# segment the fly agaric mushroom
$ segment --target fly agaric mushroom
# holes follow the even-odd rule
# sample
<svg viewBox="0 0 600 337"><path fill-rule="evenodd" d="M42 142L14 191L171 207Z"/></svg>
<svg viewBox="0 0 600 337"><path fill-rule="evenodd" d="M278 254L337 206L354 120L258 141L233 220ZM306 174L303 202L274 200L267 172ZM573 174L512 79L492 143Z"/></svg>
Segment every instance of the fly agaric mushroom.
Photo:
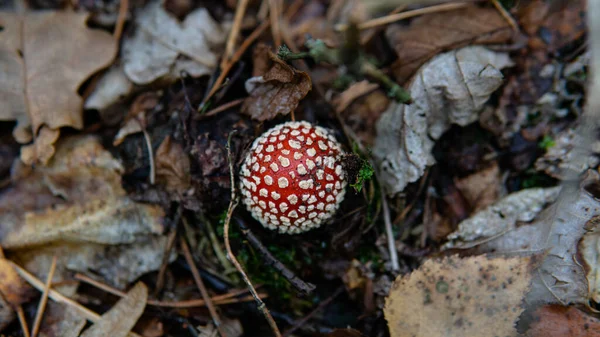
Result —
<svg viewBox="0 0 600 337"><path fill-rule="evenodd" d="M322 225L334 215L345 195L346 178L341 163L342 150L336 139L324 128L305 122L287 122L268 130L254 141L241 168L241 179L240 186L243 202L253 217L265 227L284 233L293 234L304 232Z"/></svg>

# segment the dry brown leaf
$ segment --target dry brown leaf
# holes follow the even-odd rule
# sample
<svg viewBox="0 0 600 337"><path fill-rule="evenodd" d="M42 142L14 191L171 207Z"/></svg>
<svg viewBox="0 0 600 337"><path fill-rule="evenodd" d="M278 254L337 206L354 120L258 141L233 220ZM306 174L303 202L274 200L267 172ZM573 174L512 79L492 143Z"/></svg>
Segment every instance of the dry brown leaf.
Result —
<svg viewBox="0 0 600 337"><path fill-rule="evenodd" d="M455 185L460 191L463 197L467 200L475 212L490 205L497 200L500 195L502 187L500 172L498 165L494 161L494 164L482 170L463 178L459 178L455 180Z"/></svg>
<svg viewBox="0 0 600 337"><path fill-rule="evenodd" d="M83 125L82 106L82 99L77 93L79 86L93 73L109 65L116 53L117 47L112 36L105 31L89 29L86 25L89 13L78 13L67 11L45 11L43 12L30 12L22 16L12 13L0 13L0 25L4 28L0 33L0 77L3 83L0 87L1 102L0 120L17 120L18 124L14 132L15 138L22 143L31 141L31 133L26 132L31 125L34 136L43 125L55 130L65 126L81 129Z"/></svg>
<svg viewBox="0 0 600 337"><path fill-rule="evenodd" d="M60 135L60 129L52 129L44 125L40 129L34 143L29 145L23 146L21 149L21 161L27 165L32 165L39 162L45 166L55 153L55 143L58 139Z"/></svg>
<svg viewBox="0 0 600 337"><path fill-rule="evenodd" d="M600 303L600 225L600 216L594 216L585 225L586 232L578 243L578 261L584 267L589 287L589 298L596 303Z"/></svg>
<svg viewBox="0 0 600 337"><path fill-rule="evenodd" d="M120 299L109 311L102 315L101 319L81 334L81 337L103 337L107 336L116 337L127 337L129 333L143 312L146 305L148 293L148 289L142 282L138 282L127 294L124 298Z"/></svg>
<svg viewBox="0 0 600 337"><path fill-rule="evenodd" d="M574 307L566 307L558 305L550 305L539 308L534 314L533 323L525 336L532 337L600 337L600 320L579 310Z"/></svg>
<svg viewBox="0 0 600 337"><path fill-rule="evenodd" d="M5 328L14 320L16 316L14 310L13 310L11 305L0 295L0 331L4 331Z"/></svg>
<svg viewBox="0 0 600 337"><path fill-rule="evenodd" d="M49 243L56 241L90 242L110 244L121 243L132 243L138 238L163 232L162 221L163 212L160 207L135 203L128 198L121 185L121 174L123 170L120 163L112 157L110 153L102 148L98 139L89 136L69 138L58 143L56 155L49 163L47 167L36 167L29 176L18 181L0 195L0 245L9 249Z"/></svg>
<svg viewBox="0 0 600 337"><path fill-rule="evenodd" d="M378 88L378 84L369 82L365 80L358 82L353 84L349 87L337 97L334 99L333 104L337 112L341 112L345 110L352 102L358 98L371 92Z"/></svg>
<svg viewBox="0 0 600 337"><path fill-rule="evenodd" d="M398 83L404 83L416 72L418 68L435 55L453 49L476 44L500 44L508 42L512 37L514 32L508 23L499 13L496 9L478 7L473 5L463 9L427 15L414 19L408 28L398 25L392 25L387 29L386 34L388 39L398 55L398 61L392 66Z"/></svg>
<svg viewBox="0 0 600 337"><path fill-rule="evenodd" d="M28 285L18 274L7 259L0 258L0 296L12 306L17 306L29 300L28 292L32 289Z"/></svg>
<svg viewBox="0 0 600 337"><path fill-rule="evenodd" d="M170 136L167 135L157 150L155 158L156 166L156 176L158 181L165 185L167 190L171 192L176 192L182 194L189 188L191 176L190 175L190 162L189 157L184 151L181 145L172 141Z"/></svg>
<svg viewBox="0 0 600 337"><path fill-rule="evenodd" d="M531 281L533 268L533 257L490 258L485 256L475 256L463 258L453 256L438 260L428 260L418 269L409 275L399 276L394 283L386 300L384 311L391 337L421 337L444 336L448 337L479 336L512 336L517 334L514 325L522 311L521 303Z"/></svg>
<svg viewBox="0 0 600 337"><path fill-rule="evenodd" d="M298 105L300 100L311 90L312 86L310 77L304 72L296 70L270 52L269 56L272 63L266 73L262 76L253 77L246 81L246 89L249 95L244 101L240 111L256 120L263 121L272 119L279 115L286 115L295 110Z"/></svg>

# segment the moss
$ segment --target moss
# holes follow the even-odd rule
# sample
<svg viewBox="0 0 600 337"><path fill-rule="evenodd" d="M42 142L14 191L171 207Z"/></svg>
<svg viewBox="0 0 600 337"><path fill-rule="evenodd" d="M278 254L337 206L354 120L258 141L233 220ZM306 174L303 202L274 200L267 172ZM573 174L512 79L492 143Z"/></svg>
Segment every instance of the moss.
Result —
<svg viewBox="0 0 600 337"><path fill-rule="evenodd" d="M545 135L541 141L538 144L539 147L545 150L547 150L552 147L556 145L555 141L554 140L551 136L547 135Z"/></svg>

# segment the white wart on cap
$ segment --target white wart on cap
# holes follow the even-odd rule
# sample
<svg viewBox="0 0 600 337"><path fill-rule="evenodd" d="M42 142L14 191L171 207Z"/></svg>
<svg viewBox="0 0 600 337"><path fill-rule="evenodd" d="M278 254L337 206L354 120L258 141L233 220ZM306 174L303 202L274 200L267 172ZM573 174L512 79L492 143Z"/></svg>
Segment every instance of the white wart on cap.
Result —
<svg viewBox="0 0 600 337"><path fill-rule="evenodd" d="M341 163L342 150L336 139L324 128L305 122L286 122L267 131L255 140L241 168L240 175L240 188L244 204L255 219L265 227L284 233L295 234L319 227L334 215L345 195L346 178Z"/></svg>

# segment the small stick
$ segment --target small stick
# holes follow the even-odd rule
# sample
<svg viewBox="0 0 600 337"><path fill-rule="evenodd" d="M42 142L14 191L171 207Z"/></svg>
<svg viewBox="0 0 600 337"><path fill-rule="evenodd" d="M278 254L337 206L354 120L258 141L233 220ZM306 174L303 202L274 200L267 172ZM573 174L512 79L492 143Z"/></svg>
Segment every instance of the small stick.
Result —
<svg viewBox="0 0 600 337"><path fill-rule="evenodd" d="M492 3L502 16L513 29L516 33L519 30L518 25L515 20L502 5L498 0L492 0Z"/></svg>
<svg viewBox="0 0 600 337"><path fill-rule="evenodd" d="M280 14L281 16L279 5L279 0L269 0L269 13L271 24L271 30L275 46L282 46L282 39L280 25Z"/></svg>
<svg viewBox="0 0 600 337"><path fill-rule="evenodd" d="M314 284L308 283L305 282L301 279L292 271L276 258L270 252L254 234L242 221L238 219L237 223L242 232L251 245L259 252L265 263L267 265L272 267L281 273L284 278L294 287L301 292L308 295L316 288Z"/></svg>
<svg viewBox="0 0 600 337"><path fill-rule="evenodd" d="M317 307L307 315L293 324L291 328L284 332L283 337L286 337L290 335L299 328L303 326L306 322L325 307L330 304L333 300L343 292L344 288L345 287L341 286L330 296L326 299L319 303Z"/></svg>
<svg viewBox="0 0 600 337"><path fill-rule="evenodd" d="M382 189L381 195L384 220L388 244L388 248L390 255L391 262L393 271L399 271L400 268L398 259L398 255L395 243L392 229L392 225L389 208L387 202L385 193Z"/></svg>
<svg viewBox="0 0 600 337"><path fill-rule="evenodd" d="M100 315L71 299L62 294L61 293L50 288L48 291L48 297L58 303L61 303L74 308L89 321L95 323L101 319ZM43 291L45 287L43 282L15 263L11 261L11 265L14 267L18 274L22 277L28 282L35 288L40 291ZM134 332L129 332L127 336L134 337L142 337Z"/></svg>
<svg viewBox="0 0 600 337"><path fill-rule="evenodd" d="M20 304L16 306L16 310L18 319L25 337L30 337L30 333L29 332L27 323L23 309L21 305Z"/></svg>
<svg viewBox="0 0 600 337"><path fill-rule="evenodd" d="M171 251L174 245L177 233L177 227L173 228L171 233L169 233L166 245L164 251L163 259L162 260L157 279L155 290L155 296L161 291L164 285L164 281L167 268ZM181 212L178 212L178 216L176 218L181 216ZM177 220L176 224L180 221Z"/></svg>
<svg viewBox="0 0 600 337"><path fill-rule="evenodd" d="M192 299L194 300L174 301L166 301L148 300L147 304L149 305L161 307L183 308L201 307L207 305L203 299ZM247 289L239 289L228 293L211 297L212 302L218 305L225 304L249 301L254 300L253 297L249 296L243 297L238 299L234 298L248 291ZM78 280L84 282L104 291L119 297L125 297L127 294L120 290L95 280L85 275L77 273L74 277ZM268 297L268 295L260 292L259 296L262 298Z"/></svg>
<svg viewBox="0 0 600 337"><path fill-rule="evenodd" d="M118 44L122 35L123 30L126 19L127 14L129 5L129 1L127 0L121 0L120 3L118 15L113 35L117 44Z"/></svg>
<svg viewBox="0 0 600 337"><path fill-rule="evenodd" d="M281 337L281 334L271 314L265 304L258 295L255 289L247 275L233 253L231 247L229 239L229 227L231 220L232 214L238 203L235 191L235 184L233 163L230 144L232 135L238 130L233 130L229 135L226 147L229 165L230 173L231 195L231 199L224 224L224 240L228 257L241 275L248 288L256 301L258 309L262 312L269 324L273 332L276 337Z"/></svg>
<svg viewBox="0 0 600 337"><path fill-rule="evenodd" d="M358 29L362 30L388 24L405 19L417 16L438 12L449 11L466 7L469 4L465 3L449 3L447 4L442 4L395 14L393 14L370 20L369 20L358 25ZM338 31L344 31L348 29L349 25L345 24L339 24L341 25L336 25L335 29Z"/></svg>
<svg viewBox="0 0 600 337"><path fill-rule="evenodd" d="M142 130L148 151L150 170L150 184L153 185L155 184L155 165L152 144L150 137L150 136L143 125Z"/></svg>
<svg viewBox="0 0 600 337"><path fill-rule="evenodd" d="M56 268L57 261L57 257L58 256L54 255L46 281L44 291L39 303L35 318L34 323L32 330L32 337L36 337L40 328L44 311L47 303L48 298L48 294L51 286L53 276Z"/></svg>
<svg viewBox="0 0 600 337"><path fill-rule="evenodd" d="M231 108L239 105L243 103L244 99L245 98L240 98L221 105L203 114L198 116L198 118L208 117L213 116L221 112Z"/></svg>
<svg viewBox="0 0 600 337"><path fill-rule="evenodd" d="M234 61L230 61L230 56L232 55L235 44L240 31L243 19L249 0L239 0L236 9L234 17L234 21L228 39L226 43L226 47L222 58L220 67L223 71L227 64Z"/></svg>
<svg viewBox="0 0 600 337"><path fill-rule="evenodd" d="M206 288L197 268L185 238L181 237L180 240L180 244L186 260L190 268L194 278L196 284L208 309L214 324L217 329L219 333L222 337L227 336L221 324L220 318L213 304Z"/></svg>

